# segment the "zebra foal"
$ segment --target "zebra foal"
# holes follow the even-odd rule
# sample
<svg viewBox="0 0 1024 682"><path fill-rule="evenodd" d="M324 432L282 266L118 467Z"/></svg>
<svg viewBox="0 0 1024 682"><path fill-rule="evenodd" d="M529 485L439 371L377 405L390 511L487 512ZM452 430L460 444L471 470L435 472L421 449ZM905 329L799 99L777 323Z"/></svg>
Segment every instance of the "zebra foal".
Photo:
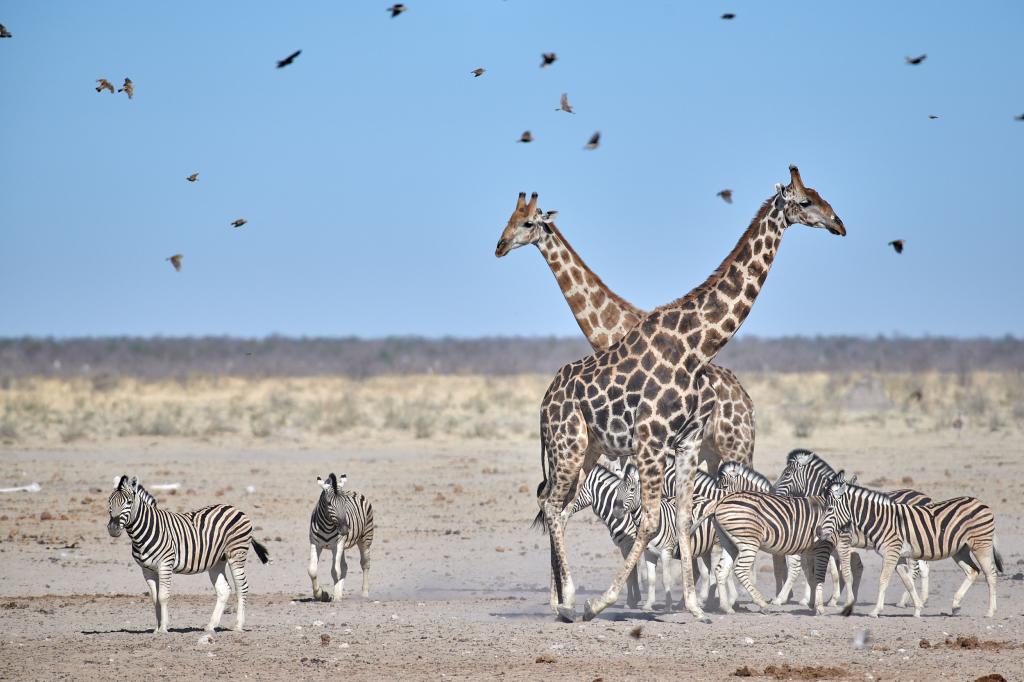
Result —
<svg viewBox="0 0 1024 682"><path fill-rule="evenodd" d="M157 500L140 485L137 478L124 475L116 481L115 488L108 499L109 520L107 526L110 536L117 537L125 530L132 542L132 556L141 568L149 588L157 619L156 632L168 632L168 606L172 573L195 574L206 570L216 591L217 601L206 630L212 631L219 625L233 582L238 601L235 630L242 631L245 619L245 598L248 591L245 569L249 545L253 546L259 559L265 564L270 560L267 548L252 537L252 522L246 514L231 505L215 505L184 513L169 512L158 508Z"/></svg>
<svg viewBox="0 0 1024 682"><path fill-rule="evenodd" d="M324 480L318 476L317 483L322 490L310 521L310 555L308 574L312 584L314 599L338 601L342 599L343 587L348 568L344 555L345 550L357 545L359 550L362 575L362 597L369 597L369 585L370 549L373 541L375 525L372 506L362 493L342 490L348 478L344 473L339 477L332 473ZM326 598L318 582L318 569L320 554L329 545L333 551L332 574L334 585L332 597Z"/></svg>
<svg viewBox="0 0 1024 682"><path fill-rule="evenodd" d="M985 575L989 590L988 618L996 613L996 574L1003 571L1001 555L995 550L994 517L989 507L972 497L960 497L918 506L896 503L885 494L856 486L839 471L828 487L827 504L818 535L828 542L846 525L851 526L853 536L861 535L884 559L879 581L879 592L875 608L869 615L877 618L884 606L885 591L895 569L910 594L915 606L915 616L920 617L922 605L906 566L897 565L900 558L919 559L933 561L952 557L967 576L953 597L952 614L958 614L963 597L979 573L970 557L972 551Z"/></svg>

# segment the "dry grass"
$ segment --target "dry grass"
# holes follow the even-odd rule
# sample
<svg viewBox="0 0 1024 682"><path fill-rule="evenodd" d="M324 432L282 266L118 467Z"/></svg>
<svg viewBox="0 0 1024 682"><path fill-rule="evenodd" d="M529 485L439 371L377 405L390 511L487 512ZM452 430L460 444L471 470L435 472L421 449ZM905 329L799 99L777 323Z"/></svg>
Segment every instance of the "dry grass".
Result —
<svg viewBox="0 0 1024 682"><path fill-rule="evenodd" d="M361 380L328 377L284 379L202 377L185 380L84 379L74 380L30 378L12 380L0 389L0 443L10 447L51 447L135 437L195 439L210 442L286 442L314 446L338 441L412 439L525 442L537 438L539 402L551 377L534 374L502 377L420 375L383 377ZM1024 375L1016 373L939 374L823 373L783 374L748 374L740 377L756 404L759 433L806 439L826 430L852 425L915 432L950 429L955 416L962 415L965 433L984 431L1018 432L1024 428Z"/></svg>

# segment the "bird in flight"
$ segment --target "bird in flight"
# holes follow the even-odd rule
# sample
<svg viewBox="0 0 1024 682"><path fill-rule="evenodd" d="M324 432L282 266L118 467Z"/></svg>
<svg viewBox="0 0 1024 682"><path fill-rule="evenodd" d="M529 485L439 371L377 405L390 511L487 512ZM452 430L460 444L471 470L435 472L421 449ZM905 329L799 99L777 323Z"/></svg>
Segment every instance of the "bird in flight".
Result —
<svg viewBox="0 0 1024 682"><path fill-rule="evenodd" d="M732 204L732 199L733 191L727 188L720 191L715 194L718 196L724 201L729 204Z"/></svg>
<svg viewBox="0 0 1024 682"><path fill-rule="evenodd" d="M482 68L478 68L474 69L471 73L475 76L473 77L479 77L483 75L486 71L486 69L481 67Z"/></svg>
<svg viewBox="0 0 1024 682"><path fill-rule="evenodd" d="M563 111L569 113L575 113L572 107L569 103L567 93L562 93L560 100L560 105L555 111Z"/></svg>
<svg viewBox="0 0 1024 682"><path fill-rule="evenodd" d="M183 255L179 253L180 254L175 254L165 259L165 260L169 261L176 271L180 272L182 265L182 261Z"/></svg>
<svg viewBox="0 0 1024 682"><path fill-rule="evenodd" d="M584 148L587 150L594 150L598 148L601 134L598 130L592 135L587 143Z"/></svg>
<svg viewBox="0 0 1024 682"><path fill-rule="evenodd" d="M731 20L735 18L736 17L735 13L725 13L721 15L721 19L726 20Z"/></svg>
<svg viewBox="0 0 1024 682"><path fill-rule="evenodd" d="M939 116L938 115L930 114L928 116L929 120L935 120L939 118Z"/></svg>
<svg viewBox="0 0 1024 682"><path fill-rule="evenodd" d="M247 220L243 218L240 218L233 221L232 221L231 225L236 228L240 228L241 227L247 223Z"/></svg>
<svg viewBox="0 0 1024 682"><path fill-rule="evenodd" d="M277 61L277 68L279 69L289 65L293 63L296 57L297 57L301 54L301 50L297 50L285 58L281 60Z"/></svg>
<svg viewBox="0 0 1024 682"><path fill-rule="evenodd" d="M888 245L892 246L896 253L900 254L904 251L905 240L901 239L897 239L889 242Z"/></svg>
<svg viewBox="0 0 1024 682"><path fill-rule="evenodd" d="M540 64L540 68L544 68L554 63L557 59L556 53L542 53L542 63Z"/></svg>
<svg viewBox="0 0 1024 682"><path fill-rule="evenodd" d="M1020 114L1022 115L1016 115L1014 118L1014 120L1020 121L1024 121L1024 114Z"/></svg>
<svg viewBox="0 0 1024 682"><path fill-rule="evenodd" d="M529 143L533 141L533 137L530 131L526 129L522 134L520 138L517 142L524 143Z"/></svg>
<svg viewBox="0 0 1024 682"><path fill-rule="evenodd" d="M130 78L125 77L122 88L118 89L118 92L124 92L128 95L129 99L133 99L134 90L133 83Z"/></svg>
<svg viewBox="0 0 1024 682"><path fill-rule="evenodd" d="M193 183L197 181L199 174L200 173L196 172L186 177L186 181Z"/></svg>
<svg viewBox="0 0 1024 682"><path fill-rule="evenodd" d="M2 24L0 24L0 38L11 38L12 35L6 27Z"/></svg>
<svg viewBox="0 0 1024 682"><path fill-rule="evenodd" d="M399 3L392 6L387 10L391 13L391 18L395 18L408 9L404 4Z"/></svg>
<svg viewBox="0 0 1024 682"><path fill-rule="evenodd" d="M108 90L112 94L116 93L114 87L106 78L100 78L95 81L100 85L95 88L96 92L100 92L105 89Z"/></svg>
<svg viewBox="0 0 1024 682"><path fill-rule="evenodd" d="M910 65L918 65L922 63L926 59L927 55L922 53L920 56L914 57L905 57L906 62Z"/></svg>

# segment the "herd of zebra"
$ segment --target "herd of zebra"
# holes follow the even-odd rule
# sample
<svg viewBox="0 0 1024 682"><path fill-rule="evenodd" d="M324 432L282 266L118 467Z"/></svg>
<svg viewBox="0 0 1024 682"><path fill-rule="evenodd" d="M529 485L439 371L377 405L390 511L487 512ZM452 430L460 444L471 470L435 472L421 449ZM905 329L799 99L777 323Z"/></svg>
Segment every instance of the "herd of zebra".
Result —
<svg viewBox="0 0 1024 682"><path fill-rule="evenodd" d="M156 632L168 632L168 607L171 575L208 573L217 595L217 601L206 630L213 631L219 624L233 585L237 596L237 616L234 630L243 631L245 619L245 600L248 590L245 569L250 543L263 564L271 561L267 548L252 537L253 526L250 518L235 506L220 504L185 513L178 513L160 509L155 497L139 484L138 478L124 475L115 480L115 487L108 499L109 520L107 527L110 536L117 537L125 530L131 540L133 557L142 569L156 613ZM370 551L375 529L372 505L361 493L343 490L348 477L332 473L325 479L317 478L320 494L310 520L310 561L308 569L315 600L327 599L327 595L318 584L317 575L320 553L329 545L332 549L333 600L341 600L347 569L344 552L354 546L358 547L362 572L362 596L368 596Z"/></svg>
<svg viewBox="0 0 1024 682"><path fill-rule="evenodd" d="M800 449L789 453L785 468L774 483L753 469L737 462L723 462L715 477L698 470L694 487L690 543L694 574L700 576L698 595L703 607L714 584L721 610L732 614L737 595L733 575L762 610L771 607L754 582L754 563L759 550L772 554L777 591L771 605L786 603L802 571L807 589L800 603L824 614L823 585L827 569L835 584L829 605L836 606L841 592L845 590L844 615L852 613L864 565L853 548L874 548L883 558L876 604L870 615L876 618L883 609L885 592L895 569L905 588L899 607L912 600L918 617L929 593L929 562L952 557L965 573L965 580L952 598L952 613L957 615L964 594L982 571L989 587L989 618L996 612L996 573L1003 570L994 535L994 518L991 509L973 497L959 497L939 502L919 491L907 489L880 492L859 486L812 451ZM589 506L605 525L624 556L630 551L642 513L638 472L632 462L621 468L611 461L591 469L572 504L563 513L566 519ZM673 566L680 558L676 529L676 480L674 463L668 463L664 484L660 521L643 559L627 584L627 603L633 608L653 609L657 566L661 562L666 607L672 604ZM646 596L641 594L640 577L646 578ZM712 562L712 552L720 553L720 560ZM921 592L914 582L920 576Z"/></svg>
<svg viewBox="0 0 1024 682"><path fill-rule="evenodd" d="M830 571L834 586L829 605L837 606L841 592L845 592L844 616L852 612L864 566L853 548L874 548L883 558L877 601L870 615L877 616L883 607L886 588L895 569L906 590L898 604L904 607L910 598L917 617L928 597L928 562L952 557L966 574L951 603L955 615L966 592L981 571L989 584L989 617L996 613L996 573L1003 570L994 535L994 517L989 507L972 497L960 497L939 502L910 488L881 493L859 486L810 450L793 450L775 483L751 468L735 461L722 462L716 477L698 470L695 480L690 545L702 606L715 586L720 609L732 614L738 593L733 576L761 609L771 607L754 582L754 563L759 550L772 554L777 592L771 604L785 604L802 573L807 587L800 603L824 614L823 584ZM252 520L235 506L220 504L181 514L160 509L156 499L134 477L120 476L108 500L108 531L113 538L126 531L132 543L132 553L148 585L157 618L156 632L167 632L170 575L208 573L218 598L206 630L217 628L233 586L237 596L236 631L244 628L247 585L245 567L250 544L263 564L270 561L268 549L252 537ZM348 477L332 475L316 481L321 491L309 523L310 553L308 568L314 599L341 600L347 569L345 549L358 547L362 572L362 596L368 596L370 551L374 535L373 508L363 494L344 489ZM605 523L613 541L625 555L631 551L642 511L637 466L609 461L591 470L565 514L566 519L588 507ZM653 610L659 562L668 607L681 553L676 536L676 469L670 462L665 479L659 525L627 586L627 605ZM320 555L326 547L332 547L333 592L329 596L317 582ZM920 594L914 582L920 576Z"/></svg>

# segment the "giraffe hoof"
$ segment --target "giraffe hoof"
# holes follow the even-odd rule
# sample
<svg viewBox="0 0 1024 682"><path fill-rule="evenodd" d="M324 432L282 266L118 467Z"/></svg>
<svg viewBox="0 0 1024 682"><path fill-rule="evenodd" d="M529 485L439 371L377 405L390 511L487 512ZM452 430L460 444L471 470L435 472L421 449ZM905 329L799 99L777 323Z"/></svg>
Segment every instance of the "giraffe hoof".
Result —
<svg viewBox="0 0 1024 682"><path fill-rule="evenodd" d="M575 609L571 607L561 606L556 607L556 611L558 618L561 622L570 623L575 622Z"/></svg>
<svg viewBox="0 0 1024 682"><path fill-rule="evenodd" d="M584 621L589 621L593 619L597 616L601 609L595 608L596 603L594 599L589 599L586 603L584 609L584 613L583 617Z"/></svg>

